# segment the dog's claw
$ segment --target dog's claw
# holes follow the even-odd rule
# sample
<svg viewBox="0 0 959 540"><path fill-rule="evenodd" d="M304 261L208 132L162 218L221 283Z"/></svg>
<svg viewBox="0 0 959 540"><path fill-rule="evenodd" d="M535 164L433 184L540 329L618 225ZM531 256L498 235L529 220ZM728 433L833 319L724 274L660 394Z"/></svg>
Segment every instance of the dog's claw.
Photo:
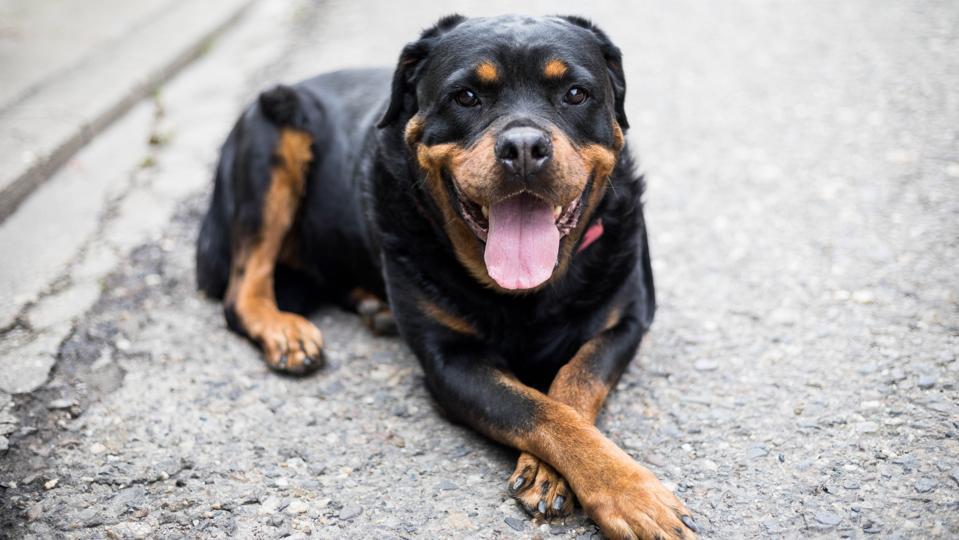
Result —
<svg viewBox="0 0 959 540"><path fill-rule="evenodd" d="M541 514L545 514L546 512L546 506L545 501L541 500L540 500L537 507L537 511Z"/></svg>
<svg viewBox="0 0 959 540"><path fill-rule="evenodd" d="M516 480L511 487L511 491L515 493L516 492L522 487L525 482L525 478L521 476L516 479Z"/></svg>
<svg viewBox="0 0 959 540"><path fill-rule="evenodd" d="M679 518L683 523L688 528L695 533L699 532L698 526L689 515L684 515Z"/></svg>
<svg viewBox="0 0 959 540"><path fill-rule="evenodd" d="M558 495L554 500L552 507L553 511L559 511L562 507L565 502L565 497L561 495Z"/></svg>

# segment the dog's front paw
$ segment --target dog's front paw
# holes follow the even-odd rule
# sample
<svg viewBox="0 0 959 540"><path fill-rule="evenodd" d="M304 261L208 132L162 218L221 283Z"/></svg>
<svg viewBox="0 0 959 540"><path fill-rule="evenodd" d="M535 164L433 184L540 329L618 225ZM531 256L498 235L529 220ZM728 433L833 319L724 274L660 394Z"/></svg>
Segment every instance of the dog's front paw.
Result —
<svg viewBox="0 0 959 540"><path fill-rule="evenodd" d="M524 452L519 457L516 468L509 480L508 491L531 516L539 518L547 518L566 516L572 511L574 504L574 496L565 479L561 476L549 465L530 454Z"/></svg>
<svg viewBox="0 0 959 540"><path fill-rule="evenodd" d="M607 537L615 539L694 539L697 528L684 504L647 469L629 459L622 459L607 469L610 475L591 482L589 487L576 491L579 499L586 512L600 527Z"/></svg>

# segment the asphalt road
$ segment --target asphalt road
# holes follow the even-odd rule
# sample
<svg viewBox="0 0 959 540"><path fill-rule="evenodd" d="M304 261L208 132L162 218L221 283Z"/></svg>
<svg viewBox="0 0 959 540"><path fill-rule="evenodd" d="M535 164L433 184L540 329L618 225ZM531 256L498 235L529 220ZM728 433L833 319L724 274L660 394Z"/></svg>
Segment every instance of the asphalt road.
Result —
<svg viewBox="0 0 959 540"><path fill-rule="evenodd" d="M646 202L660 307L652 333L598 420L602 430L659 475L693 510L706 538L954 538L959 536L959 272L959 6L954 2L670 2L621 5L542 2L533 11L585 13L603 27L625 51L631 138L648 178ZM442 419L425 391L417 362L398 339L372 339L354 316L327 309L313 317L328 339L330 367L304 380L279 376L266 369L253 347L225 330L219 306L194 293L192 249L218 145L239 109L260 87L347 65L392 64L402 43L451 7L411 3L400 16L390 4L336 2L259 6L160 94L150 122L124 121L103 136L120 144L162 135L144 149L78 259L63 264L66 285L52 289L53 309L41 299L0 336L5 363L42 339L58 308L68 313L64 338L54 340L49 382L0 393L0 421L10 445L0 459L0 527L9 537L368 537L587 538L599 532L581 513L563 522L532 523L504 491L516 455ZM79 310L69 293L85 272L104 276ZM78 158L95 172L117 156L95 148ZM506 1L460 8L467 14L510 12Z"/></svg>

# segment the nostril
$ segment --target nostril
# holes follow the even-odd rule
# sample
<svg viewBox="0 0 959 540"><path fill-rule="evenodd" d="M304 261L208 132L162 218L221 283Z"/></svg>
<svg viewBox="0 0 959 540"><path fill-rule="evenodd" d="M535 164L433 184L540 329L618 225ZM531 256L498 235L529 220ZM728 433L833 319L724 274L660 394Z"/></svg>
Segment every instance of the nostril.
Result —
<svg viewBox="0 0 959 540"><path fill-rule="evenodd" d="M500 159L504 160L511 161L518 159L519 155L519 149L515 144L511 143L506 143L503 147L500 153Z"/></svg>
<svg viewBox="0 0 959 540"><path fill-rule="evenodd" d="M536 160L541 160L550 157L551 149L548 140L544 139L540 139L533 144L530 149L531 157Z"/></svg>

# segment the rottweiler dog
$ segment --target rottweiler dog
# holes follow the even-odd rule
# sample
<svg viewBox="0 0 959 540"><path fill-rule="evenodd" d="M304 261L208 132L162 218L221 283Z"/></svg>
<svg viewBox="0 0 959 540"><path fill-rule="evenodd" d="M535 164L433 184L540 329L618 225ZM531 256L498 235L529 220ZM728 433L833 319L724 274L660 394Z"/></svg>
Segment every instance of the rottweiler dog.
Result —
<svg viewBox="0 0 959 540"><path fill-rule="evenodd" d="M199 289L223 301L228 326L259 344L272 369L303 374L324 364L323 334L301 314L324 301L356 310L376 333L397 329L420 360L431 394L451 418L521 452L506 488L532 515L544 518L567 515L577 500L607 536L618 538L693 538L696 527L682 501L593 426L599 409L634 355L654 316L655 298L641 197L644 185L626 145L625 82L620 50L593 23L579 17L522 17L469 18L446 16L402 50L396 70L343 70L264 92L242 115L222 147L211 204L200 231L196 260Z"/></svg>

